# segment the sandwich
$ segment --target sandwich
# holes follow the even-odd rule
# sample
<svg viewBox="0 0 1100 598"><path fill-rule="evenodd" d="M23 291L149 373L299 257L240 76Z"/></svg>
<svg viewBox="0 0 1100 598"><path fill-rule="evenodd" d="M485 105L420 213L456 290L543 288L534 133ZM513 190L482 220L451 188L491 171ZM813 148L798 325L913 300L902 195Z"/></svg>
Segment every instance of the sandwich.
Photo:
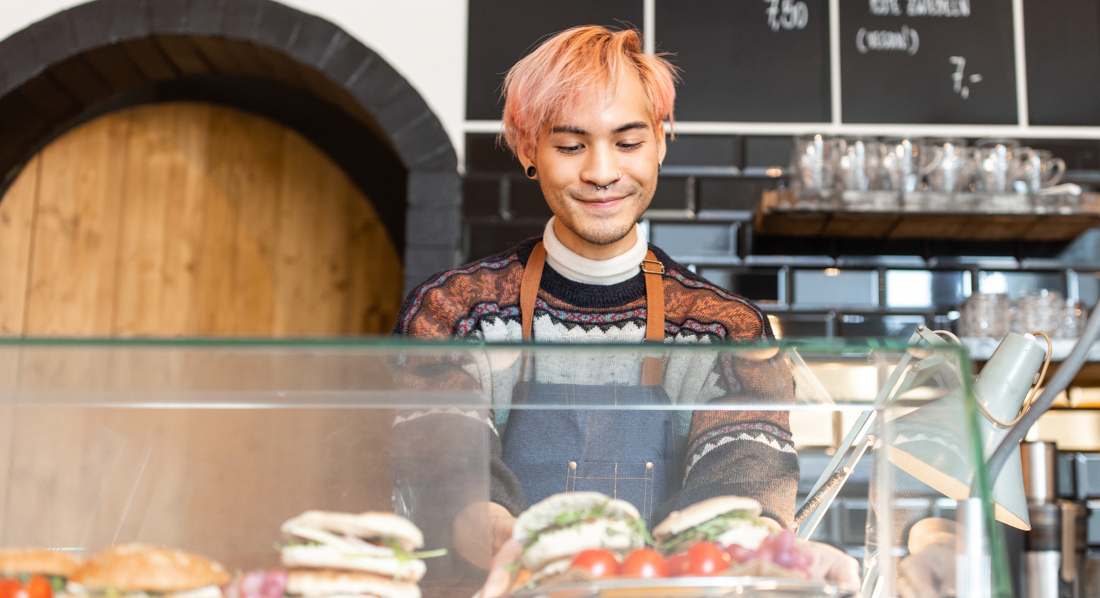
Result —
<svg viewBox="0 0 1100 598"><path fill-rule="evenodd" d="M18 548L0 548L0 578L19 582L23 586L29 586L33 578L43 578L48 585L51 594L64 592L68 579L79 565L78 561L65 552L44 549ZM29 595L31 588L27 587Z"/></svg>
<svg viewBox="0 0 1100 598"><path fill-rule="evenodd" d="M517 518L513 530L513 538L524 547L519 563L521 568L529 572L534 583L567 570L573 557L584 550L601 549L611 551L620 557L633 550L645 546L645 525L635 507L626 501L618 500L596 492L571 492L553 495L533 505Z"/></svg>
<svg viewBox="0 0 1100 598"><path fill-rule="evenodd" d="M672 513L653 530L653 536L663 552L670 555L681 554L700 543L713 543L725 551L730 568L723 574L735 576L752 576L798 578L807 578L813 561L813 552L799 543L792 530L782 530L774 521L761 518L761 505L753 499L733 496L723 496L709 499ZM677 556L671 556L669 560L670 565Z"/></svg>
<svg viewBox="0 0 1100 598"><path fill-rule="evenodd" d="M670 513L666 519L653 529L652 534L662 551L667 554L682 552L699 542L715 542L724 547L738 545L749 550L757 550L767 537L780 530L759 517L762 511L761 505L754 499L734 496L721 496L702 501L682 510Z"/></svg>
<svg viewBox="0 0 1100 598"><path fill-rule="evenodd" d="M445 551L415 552L423 546L423 534L412 522L396 514L384 512L368 512L357 514L320 511L308 511L285 522L281 528L287 540L281 551L281 561L289 570L287 577L287 593L315 598L330 596L350 597L365 596L381 598L419 598L420 592L417 583L426 573L424 558L443 555Z"/></svg>
<svg viewBox="0 0 1100 598"><path fill-rule="evenodd" d="M74 571L67 586L68 593L79 596L99 596L140 598L151 595L167 598L223 598L220 586L230 581L230 576L220 564L198 554L141 544L124 544L110 547L95 554Z"/></svg>

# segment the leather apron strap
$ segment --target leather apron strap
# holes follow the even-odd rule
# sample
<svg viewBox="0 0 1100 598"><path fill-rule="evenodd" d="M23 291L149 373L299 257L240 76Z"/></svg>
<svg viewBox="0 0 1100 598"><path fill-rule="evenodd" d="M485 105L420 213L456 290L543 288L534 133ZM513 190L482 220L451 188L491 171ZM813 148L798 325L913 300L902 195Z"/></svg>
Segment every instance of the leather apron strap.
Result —
<svg viewBox="0 0 1100 598"><path fill-rule="evenodd" d="M662 278L666 270L652 251L648 252L640 267L645 277L647 309L646 334L645 339L647 343L664 344L665 305ZM530 342L532 337L534 309L546 258L546 251L541 240L534 247L525 267L520 290L520 299L522 338L523 342ZM661 384L663 375L663 359L659 357L643 357L641 385L654 386Z"/></svg>

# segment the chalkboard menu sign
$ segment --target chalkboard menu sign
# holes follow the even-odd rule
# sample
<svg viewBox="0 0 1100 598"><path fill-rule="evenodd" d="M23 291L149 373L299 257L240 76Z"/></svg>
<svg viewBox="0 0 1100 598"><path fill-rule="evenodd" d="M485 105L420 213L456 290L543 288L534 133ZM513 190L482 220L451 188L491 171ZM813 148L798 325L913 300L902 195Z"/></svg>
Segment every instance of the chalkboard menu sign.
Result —
<svg viewBox="0 0 1100 598"><path fill-rule="evenodd" d="M1100 4L1094 0L1024 0L1024 12L1029 120L1030 125L1100 126Z"/></svg>
<svg viewBox="0 0 1100 598"><path fill-rule="evenodd" d="M496 120L501 118L503 105L499 100L504 74L520 59L534 49L547 36L575 26L584 25L601 25L618 29L630 27L641 30L643 26L643 0L469 0L467 96L467 118L477 120Z"/></svg>
<svg viewBox="0 0 1100 598"><path fill-rule="evenodd" d="M847 123L987 124L1017 124L1017 114L1012 4L1007 0L849 0L840 3L840 31L842 94L842 121Z"/></svg>
<svg viewBox="0 0 1100 598"><path fill-rule="evenodd" d="M751 122L828 122L830 118L829 12L827 0L676 0L657 3L655 33L658 51L674 53L668 58L681 70L682 84L678 86L676 116L681 120Z"/></svg>

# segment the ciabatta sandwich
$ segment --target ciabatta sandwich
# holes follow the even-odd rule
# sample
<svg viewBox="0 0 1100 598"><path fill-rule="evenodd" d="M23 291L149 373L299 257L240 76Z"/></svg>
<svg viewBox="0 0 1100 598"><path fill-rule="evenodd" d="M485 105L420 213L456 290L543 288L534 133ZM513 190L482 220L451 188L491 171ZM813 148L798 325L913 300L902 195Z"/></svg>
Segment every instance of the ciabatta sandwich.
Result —
<svg viewBox="0 0 1100 598"><path fill-rule="evenodd" d="M628 502L611 498L598 492L571 492L553 495L533 505L518 517L514 525L513 538L525 547L519 563L537 578L550 575L541 571L547 567L556 571L567 567L573 556L587 549L605 549L621 555L644 546L644 525L636 508Z"/></svg>
<svg viewBox="0 0 1100 598"><path fill-rule="evenodd" d="M68 586L68 593L79 596L142 597L152 594L162 595L166 598L222 598L220 586L228 582L231 577L220 564L197 554L141 544L124 544L108 548L95 554L72 573Z"/></svg>
<svg viewBox="0 0 1100 598"><path fill-rule="evenodd" d="M18 579L21 583L26 584L32 576L42 576L48 580L54 594L64 592L68 579L79 565L78 561L65 552L51 550L30 548L0 548L0 578Z"/></svg>
<svg viewBox="0 0 1100 598"><path fill-rule="evenodd" d="M331 569L366 572L404 582L418 582L426 572L424 561L414 557L413 552L423 546L423 534L413 523L396 514L383 512L368 512L357 514L317 511L308 511L283 523L281 529L288 541L281 551L281 559L284 566L291 568Z"/></svg>
<svg viewBox="0 0 1100 598"><path fill-rule="evenodd" d="M739 545L751 550L756 550L768 536L779 530L761 518L762 507L755 499L733 496L723 496L702 501L682 510L673 512L653 530L652 535L663 551L670 554L682 551L699 542L716 542L722 546Z"/></svg>

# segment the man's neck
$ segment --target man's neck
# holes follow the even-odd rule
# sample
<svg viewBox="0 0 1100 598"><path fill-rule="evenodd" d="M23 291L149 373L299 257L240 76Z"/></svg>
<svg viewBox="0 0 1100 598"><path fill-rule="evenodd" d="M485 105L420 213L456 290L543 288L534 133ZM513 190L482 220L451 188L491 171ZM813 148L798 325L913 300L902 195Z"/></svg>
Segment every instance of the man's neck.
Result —
<svg viewBox="0 0 1100 598"><path fill-rule="evenodd" d="M635 229L619 240L607 245L599 245L588 242L581 238L555 218L553 224L555 235L564 246L573 252L585 258L593 260L607 260L623 254L633 248L637 240L635 236Z"/></svg>
<svg viewBox="0 0 1100 598"><path fill-rule="evenodd" d="M547 253L547 264L555 271L571 281L592 285L614 285L630 279L637 275L640 270L639 265L645 258L648 247L635 226L627 237L631 239L633 245L623 253L607 259L597 260L584 257L568 248L558 237L556 219L552 219L544 229L543 243Z"/></svg>

